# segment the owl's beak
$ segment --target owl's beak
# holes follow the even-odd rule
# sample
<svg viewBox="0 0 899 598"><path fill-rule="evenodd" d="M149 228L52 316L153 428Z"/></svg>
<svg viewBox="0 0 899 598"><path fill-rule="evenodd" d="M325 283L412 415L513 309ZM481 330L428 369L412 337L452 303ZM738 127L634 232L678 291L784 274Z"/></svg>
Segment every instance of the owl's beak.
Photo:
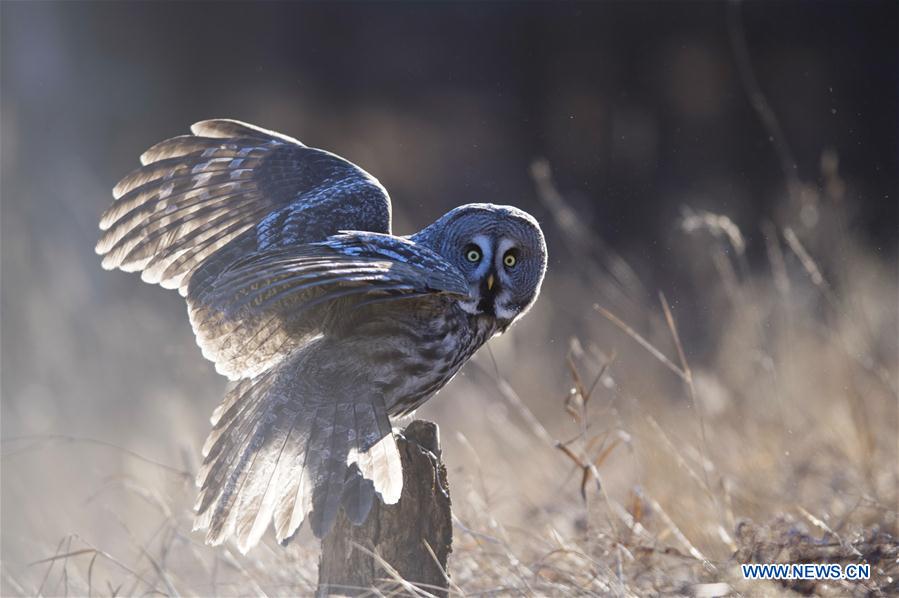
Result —
<svg viewBox="0 0 899 598"><path fill-rule="evenodd" d="M494 308L495 297L501 285L498 280L495 272L489 272L486 277L481 279L480 283L478 308L480 313L495 317L495 306Z"/></svg>

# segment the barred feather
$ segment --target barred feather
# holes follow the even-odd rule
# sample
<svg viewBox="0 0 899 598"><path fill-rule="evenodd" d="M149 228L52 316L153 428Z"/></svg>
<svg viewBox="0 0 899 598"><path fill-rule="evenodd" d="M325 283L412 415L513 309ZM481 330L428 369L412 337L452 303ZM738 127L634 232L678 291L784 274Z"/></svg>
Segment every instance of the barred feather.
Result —
<svg viewBox="0 0 899 598"><path fill-rule="evenodd" d="M433 294L467 295L468 288L461 273L429 250L389 236L364 233L346 233L320 243L280 248L254 253L239 259L201 290L190 289L189 312L195 334L205 356L215 363L218 372L231 378L252 377L269 367L281 357L323 333L328 323L329 306L340 300L346 308L378 298L395 298Z"/></svg>
<svg viewBox="0 0 899 598"><path fill-rule="evenodd" d="M348 503L355 519L363 521L371 506L372 492L379 492L386 503L397 502L402 488L401 464L383 403L360 390L359 380L334 377L317 365L321 349L312 346L258 379L242 381L234 387L217 413L216 423L204 447L204 462L196 481L201 489L196 505L197 517L194 529L207 529L207 542L216 544L233 535L237 538L239 548L246 553L274 521L279 542L291 537L308 516L313 532L320 538L331 528L340 505ZM347 466L355 464L372 486L354 478ZM322 397L318 389L325 387L331 392Z"/></svg>
<svg viewBox="0 0 899 598"><path fill-rule="evenodd" d="M290 220L282 230L265 229L267 243L321 240L345 227L387 233L390 227L390 207L388 195L375 179L348 161L327 152L306 147L293 138L233 120L209 120L194 124L193 135L183 135L155 144L141 156L142 166L125 176L112 190L116 201L104 214L99 225L104 231L95 249L103 257L103 268L142 272L143 280L179 290L185 296L192 273L230 243L241 238L250 252L259 249L256 240L241 236L263 223L267 218L289 207ZM217 272L229 264L211 264Z"/></svg>
<svg viewBox="0 0 899 598"><path fill-rule="evenodd" d="M277 133L233 120L208 120L191 126L192 133L159 142L141 154L141 167L125 176L114 188L115 201L100 220L101 236L96 247L105 268L140 272L143 280L177 290L187 298L190 321L204 356L213 361L218 371L235 381L211 417L212 429L202 448L203 463L198 473L195 529L206 529L206 541L214 545L233 537L242 551L250 550L273 523L278 542L288 541L306 520L319 538L329 531L341 506L354 523L364 522L377 493L386 504L398 501L404 484L401 464L388 415L412 409L445 384L472 353L497 331L497 323L452 303L476 303L464 274L433 249L435 237L467 214L495 220L500 211L480 205L457 209L409 239L390 235L390 199L376 180L350 162ZM528 219L504 207L500 221ZM537 232L544 268L546 251L535 223L527 221ZM485 229L495 230L498 221L485 221ZM470 238L468 229L454 231L461 238Z"/></svg>
<svg viewBox="0 0 899 598"><path fill-rule="evenodd" d="M229 138L250 137L262 139L275 139L282 142L303 146L300 142L293 138L274 131L232 119L210 119L195 123L191 127L191 131L194 135L215 138Z"/></svg>

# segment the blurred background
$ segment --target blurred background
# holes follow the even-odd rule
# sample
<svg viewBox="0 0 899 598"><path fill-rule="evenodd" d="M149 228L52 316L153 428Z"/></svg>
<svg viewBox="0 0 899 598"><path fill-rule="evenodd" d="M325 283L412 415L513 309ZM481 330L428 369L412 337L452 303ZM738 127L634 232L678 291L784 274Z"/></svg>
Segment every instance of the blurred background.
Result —
<svg viewBox="0 0 899 598"><path fill-rule="evenodd" d="M494 564L514 578L546 581L536 555L543 549L508 530L545 524L590 552L597 537L620 538L623 519L603 529L606 509L642 522L662 545L680 532L710 559L728 559L741 545L733 527L740 517L770 518L801 507L819 519L896 532L896 314L899 10L894 2L472 3L201 3L3 2L0 6L2 362L2 593L80 594L89 585L103 593L161 591L302 593L315 552L310 542L290 549L292 568L273 577L264 558L283 559L273 542L246 558L205 549L188 529L194 492L185 475L195 470L211 412L226 387L194 344L182 298L127 273L102 271L94 251L99 215L112 201L110 190L152 143L181 134L201 118L228 117L251 122L340 154L377 176L393 196L396 233L410 234L462 202L510 203L535 214L547 235L551 263L540 302L525 320L475 359L453 383L418 413L441 424L460 525L492 531L525 566ZM593 306L608 308L684 370L659 303L660 290L671 308L696 383L686 393L680 379ZM552 444L575 438L577 458L602 460L606 507L581 497L579 465ZM484 548L458 529L456 575L472 589L489 576L464 551ZM595 396L571 401L574 369L588 382L601 373ZM94 549L106 552L89 576L87 566ZM69 560L28 563L84 549ZM184 565L166 576L166 557ZM238 581L222 582L229 566ZM702 567L688 582L710 576ZM192 556L174 559L178 545Z"/></svg>

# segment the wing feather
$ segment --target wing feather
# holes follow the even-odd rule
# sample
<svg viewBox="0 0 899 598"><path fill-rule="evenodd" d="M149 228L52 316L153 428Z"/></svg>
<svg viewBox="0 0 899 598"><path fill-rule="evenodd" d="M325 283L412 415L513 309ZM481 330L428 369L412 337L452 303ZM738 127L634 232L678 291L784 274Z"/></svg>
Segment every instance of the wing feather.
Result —
<svg viewBox="0 0 899 598"><path fill-rule="evenodd" d="M234 379L254 376L272 365L279 355L290 352L330 329L336 305L344 314L356 305L364 305L375 299L382 300L441 295L467 296L469 288L461 272L429 249L400 238L370 233L344 233L318 243L277 248L254 253L237 260L226 270L200 290L189 289L188 298L190 316L196 337L206 357L215 362L217 371Z"/></svg>
<svg viewBox="0 0 899 598"><path fill-rule="evenodd" d="M216 138L191 135L181 135L160 142L150 147L140 157L140 161L144 166L165 159L179 157L201 152L202 157L226 157L241 158L246 157L258 144L259 140L251 137L239 138L224 141L220 138Z"/></svg>
<svg viewBox="0 0 899 598"><path fill-rule="evenodd" d="M255 125L232 119L210 119L195 123L191 127L191 132L195 135L217 138L251 137L265 140L276 139L283 142L303 146L300 142L293 138Z"/></svg>
<svg viewBox="0 0 899 598"><path fill-rule="evenodd" d="M206 266L205 280L224 270L236 252L219 252L230 243L240 243L238 255L258 250L260 235L248 232L263 225L265 245L318 241L344 228L390 233L390 199L381 185L365 171L332 153L307 147L293 138L237 121L221 119L198 122L192 128L193 134L179 136L157 143L141 155L142 166L128 174L112 189L115 201L100 220L103 233L96 247L105 268L144 272L144 280L185 292L193 273ZM273 214L285 215L274 229L268 220Z"/></svg>
<svg viewBox="0 0 899 598"><path fill-rule="evenodd" d="M196 507L195 529L207 529L207 541L215 545L233 536L244 553L257 543L272 522L279 542L288 541L307 518L314 533L320 538L330 530L342 504L353 521L361 522L367 517L376 490L387 503L398 501L403 483L401 462L383 401L364 380L364 372L352 372L338 363L344 347L324 337L258 378L244 380L234 386L215 415L216 424L204 448L204 461L196 482L201 488Z"/></svg>
<svg viewBox="0 0 899 598"><path fill-rule="evenodd" d="M233 535L244 552L254 545L273 521L279 542L291 538L305 519L319 537L330 529L342 504L353 521L363 522L377 492L387 504L399 500L403 482L401 463L382 398L362 391L373 381L351 380L332 368L340 352L327 359L320 355L337 320L375 302L424 297L465 296L469 291L464 275L432 251L409 240L390 236L390 200L385 190L370 174L338 156L306 146L293 138L238 121L218 119L194 123L190 133L156 143L140 156L141 167L126 175L113 189L115 201L100 219L102 233L96 247L105 268L140 272L143 280L179 290L188 300L190 317L200 346L221 373L237 380L211 418L213 427L203 447L203 464L198 474L195 529L207 529L207 541L216 545ZM305 368L304 359L323 359L316 367Z"/></svg>

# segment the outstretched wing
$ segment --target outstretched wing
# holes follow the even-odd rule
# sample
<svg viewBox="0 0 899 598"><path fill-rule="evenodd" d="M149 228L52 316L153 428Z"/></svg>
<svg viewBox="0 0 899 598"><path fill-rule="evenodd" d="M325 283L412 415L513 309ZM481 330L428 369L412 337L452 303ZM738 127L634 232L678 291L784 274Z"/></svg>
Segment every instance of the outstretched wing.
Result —
<svg viewBox="0 0 899 598"><path fill-rule="evenodd" d="M217 371L234 379L256 376L279 361L285 355L338 325L355 310L370 303L416 297L443 295L467 296L469 289L462 273L428 248L405 239L377 233L349 232L328 238L322 242L267 249L236 260L214 280L197 288L191 283L188 294L189 312L196 336L205 356L216 364Z"/></svg>
<svg viewBox="0 0 899 598"><path fill-rule="evenodd" d="M191 127L192 134L171 138L152 147L141 156L142 166L122 179L114 188L115 203L102 216L100 226L104 232L96 247L106 269L141 271L143 280L187 293L187 285L198 271L203 282L211 280L237 257L283 244L318 241L345 229L390 233L390 199L376 179L357 166L329 152L308 147L287 136L233 120L218 119L199 122Z"/></svg>

